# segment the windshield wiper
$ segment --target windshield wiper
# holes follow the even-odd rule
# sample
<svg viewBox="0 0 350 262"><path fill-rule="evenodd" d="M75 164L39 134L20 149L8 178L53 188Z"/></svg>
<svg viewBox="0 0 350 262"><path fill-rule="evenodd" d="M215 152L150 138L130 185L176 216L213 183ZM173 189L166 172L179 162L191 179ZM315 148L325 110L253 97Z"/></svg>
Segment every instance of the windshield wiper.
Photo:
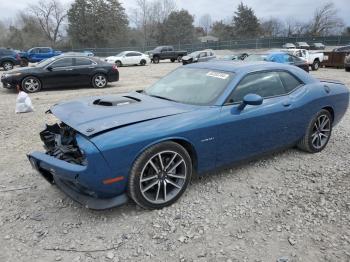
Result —
<svg viewBox="0 0 350 262"><path fill-rule="evenodd" d="M178 102L177 101L166 97L156 95L152 95L148 94L149 96L161 99L174 102Z"/></svg>

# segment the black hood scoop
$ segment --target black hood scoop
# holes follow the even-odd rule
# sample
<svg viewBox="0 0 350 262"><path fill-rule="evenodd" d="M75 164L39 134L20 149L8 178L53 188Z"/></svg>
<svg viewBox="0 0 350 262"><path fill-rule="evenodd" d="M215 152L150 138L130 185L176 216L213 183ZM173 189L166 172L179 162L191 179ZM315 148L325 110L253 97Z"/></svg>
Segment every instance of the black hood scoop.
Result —
<svg viewBox="0 0 350 262"><path fill-rule="evenodd" d="M105 98L101 99L97 99L93 101L93 103L94 105L111 107L114 106L122 106L131 104L136 103L141 101L140 99L129 96L120 96L122 97Z"/></svg>

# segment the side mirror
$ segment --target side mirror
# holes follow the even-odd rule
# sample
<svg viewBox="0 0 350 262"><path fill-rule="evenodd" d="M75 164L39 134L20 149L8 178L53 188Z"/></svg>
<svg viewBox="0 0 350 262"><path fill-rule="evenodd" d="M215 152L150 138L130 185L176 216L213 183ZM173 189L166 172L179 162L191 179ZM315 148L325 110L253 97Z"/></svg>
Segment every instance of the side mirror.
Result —
<svg viewBox="0 0 350 262"><path fill-rule="evenodd" d="M47 68L48 71L52 71L54 69L50 66L48 67Z"/></svg>
<svg viewBox="0 0 350 262"><path fill-rule="evenodd" d="M242 110L247 106L245 105L261 105L263 103L263 99L260 95L254 94L249 94L245 95L242 102L237 109Z"/></svg>

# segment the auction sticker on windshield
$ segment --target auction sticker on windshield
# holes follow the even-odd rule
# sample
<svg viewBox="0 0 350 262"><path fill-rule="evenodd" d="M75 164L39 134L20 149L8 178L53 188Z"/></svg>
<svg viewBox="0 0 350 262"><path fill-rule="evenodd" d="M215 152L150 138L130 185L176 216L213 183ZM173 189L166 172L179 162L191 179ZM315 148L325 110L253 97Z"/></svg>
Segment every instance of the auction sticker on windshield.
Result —
<svg viewBox="0 0 350 262"><path fill-rule="evenodd" d="M229 74L222 73L210 71L211 72L209 72L205 75L212 77L223 79L227 79L229 76Z"/></svg>

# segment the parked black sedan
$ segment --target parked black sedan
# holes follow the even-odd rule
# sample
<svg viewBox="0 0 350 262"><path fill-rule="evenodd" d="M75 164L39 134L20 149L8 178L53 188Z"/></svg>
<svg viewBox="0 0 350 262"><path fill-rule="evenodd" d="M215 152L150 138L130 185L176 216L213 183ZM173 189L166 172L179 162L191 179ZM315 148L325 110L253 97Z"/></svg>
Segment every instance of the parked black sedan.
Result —
<svg viewBox="0 0 350 262"><path fill-rule="evenodd" d="M18 85L20 85L23 91L30 93L39 92L42 88L61 87L71 87L76 86L91 85L96 88L105 88L108 82L114 82L119 80L119 73L117 67L95 58L78 55L66 54L47 59L32 67L19 68L8 72L2 75L1 80L4 88L14 88Z"/></svg>

